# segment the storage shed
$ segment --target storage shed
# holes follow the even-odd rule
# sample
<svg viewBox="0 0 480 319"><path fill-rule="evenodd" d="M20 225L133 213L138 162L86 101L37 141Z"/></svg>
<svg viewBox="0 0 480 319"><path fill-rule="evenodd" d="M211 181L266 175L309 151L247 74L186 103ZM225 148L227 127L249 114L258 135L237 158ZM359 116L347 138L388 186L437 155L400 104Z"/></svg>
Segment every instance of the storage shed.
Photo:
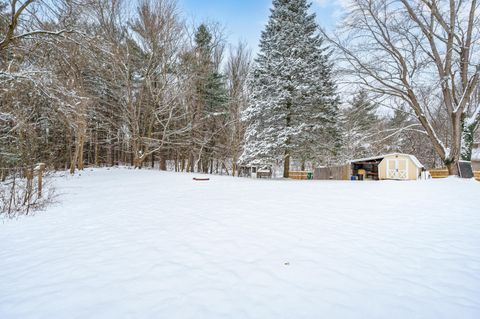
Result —
<svg viewBox="0 0 480 319"><path fill-rule="evenodd" d="M262 165L258 165L254 164L252 165L248 165L240 166L238 169L238 176L241 177L262 178L272 178L274 173L272 165L266 164Z"/></svg>
<svg viewBox="0 0 480 319"><path fill-rule="evenodd" d="M359 180L417 180L422 178L422 172L426 170L415 156L408 154L394 153L374 157L358 159L350 161L347 165L336 167L323 167L315 170L314 179L346 180L352 179Z"/></svg>
<svg viewBox="0 0 480 319"><path fill-rule="evenodd" d="M416 180L421 179L422 173L425 169L418 159L414 155L395 153L391 154L385 155L379 165L379 180L386 180L390 179L397 180Z"/></svg>

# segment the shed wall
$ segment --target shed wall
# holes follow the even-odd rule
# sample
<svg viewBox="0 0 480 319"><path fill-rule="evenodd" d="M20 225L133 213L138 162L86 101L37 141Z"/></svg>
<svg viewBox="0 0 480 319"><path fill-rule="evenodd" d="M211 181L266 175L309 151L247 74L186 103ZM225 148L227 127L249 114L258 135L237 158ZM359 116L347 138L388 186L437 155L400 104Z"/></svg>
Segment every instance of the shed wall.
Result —
<svg viewBox="0 0 480 319"><path fill-rule="evenodd" d="M379 165L379 179L383 180L387 179L387 160L390 159L402 159L407 160L408 164L408 180L417 180L419 175L420 175L420 170L410 158L409 156L401 155L392 155L394 156L389 156L385 157Z"/></svg>

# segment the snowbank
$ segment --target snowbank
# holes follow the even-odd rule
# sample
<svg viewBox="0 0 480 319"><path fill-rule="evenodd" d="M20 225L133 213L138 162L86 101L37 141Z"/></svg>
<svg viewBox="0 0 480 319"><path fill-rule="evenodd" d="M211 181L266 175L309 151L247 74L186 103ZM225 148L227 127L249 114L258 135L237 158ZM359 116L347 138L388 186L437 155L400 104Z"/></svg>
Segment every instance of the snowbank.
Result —
<svg viewBox="0 0 480 319"><path fill-rule="evenodd" d="M308 182L253 180L214 176L210 182L193 182L193 175L117 169L86 172L80 177L61 178L57 182L62 204L38 215L0 224L0 318L280 318L480 318L480 183L456 179L415 182Z"/></svg>

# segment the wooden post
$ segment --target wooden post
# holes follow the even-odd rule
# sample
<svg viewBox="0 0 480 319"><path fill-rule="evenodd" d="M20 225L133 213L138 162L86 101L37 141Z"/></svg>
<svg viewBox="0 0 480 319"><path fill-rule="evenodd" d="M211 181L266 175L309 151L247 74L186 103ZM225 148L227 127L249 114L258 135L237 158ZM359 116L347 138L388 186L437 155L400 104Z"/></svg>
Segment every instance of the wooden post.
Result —
<svg viewBox="0 0 480 319"><path fill-rule="evenodd" d="M39 163L35 169L36 169L38 180L38 197L40 198L42 196L43 174L45 170L46 164L44 163Z"/></svg>
<svg viewBox="0 0 480 319"><path fill-rule="evenodd" d="M26 187L25 197L24 200L23 205L27 204L30 205L31 195L32 197L33 179L33 170L31 169L26 169L25 173L24 173L27 180Z"/></svg>

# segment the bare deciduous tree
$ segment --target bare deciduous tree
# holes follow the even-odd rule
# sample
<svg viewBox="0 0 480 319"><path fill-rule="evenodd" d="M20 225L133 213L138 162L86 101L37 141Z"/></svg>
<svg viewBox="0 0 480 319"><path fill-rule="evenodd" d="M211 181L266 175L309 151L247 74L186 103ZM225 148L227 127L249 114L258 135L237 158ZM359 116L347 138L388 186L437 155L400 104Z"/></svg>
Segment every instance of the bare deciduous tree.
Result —
<svg viewBox="0 0 480 319"><path fill-rule="evenodd" d="M371 91L391 98L391 104L405 102L421 124L435 150L449 170L450 174L457 175L462 143L462 133L464 126L479 122L480 104L472 97L479 84L480 72L480 36L479 5L477 0L466 1L452 0L389 1L385 0L352 0L340 32L335 36L328 37L334 43L344 60L344 67L354 82L359 83ZM438 109L443 109L448 117L447 134L443 137L433 123Z"/></svg>
<svg viewBox="0 0 480 319"><path fill-rule="evenodd" d="M250 71L251 61L251 53L248 49L245 43L239 43L235 48L231 48L226 68L227 79L229 95L229 112L232 122L229 132L229 150L232 161L232 175L235 176L238 171L237 162L243 150L243 146L245 129L244 124L241 120L241 114L247 106L248 101L247 80Z"/></svg>

